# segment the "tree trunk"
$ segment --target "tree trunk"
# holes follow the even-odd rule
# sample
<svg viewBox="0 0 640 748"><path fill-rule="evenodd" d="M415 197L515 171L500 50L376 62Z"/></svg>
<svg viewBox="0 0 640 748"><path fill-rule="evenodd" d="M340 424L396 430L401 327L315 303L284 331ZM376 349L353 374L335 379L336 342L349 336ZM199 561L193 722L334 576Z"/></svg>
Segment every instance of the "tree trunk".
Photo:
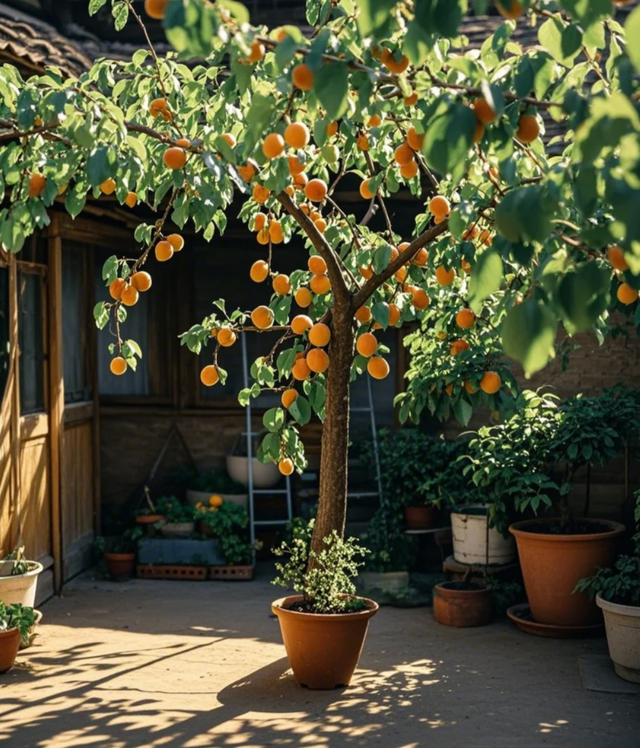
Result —
<svg viewBox="0 0 640 748"><path fill-rule="evenodd" d="M354 332L354 317L348 308L343 310L333 307L332 334L329 352L330 364L327 373L325 415L321 444L320 485L318 509L311 548L318 553L323 549L323 539L335 529L340 536L344 536L347 502L348 467L350 375L353 358Z"/></svg>

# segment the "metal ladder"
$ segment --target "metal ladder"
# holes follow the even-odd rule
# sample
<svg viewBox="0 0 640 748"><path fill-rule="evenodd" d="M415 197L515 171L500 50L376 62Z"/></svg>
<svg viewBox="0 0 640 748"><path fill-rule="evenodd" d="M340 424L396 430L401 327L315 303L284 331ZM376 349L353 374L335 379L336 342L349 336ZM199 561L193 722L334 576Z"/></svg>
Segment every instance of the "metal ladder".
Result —
<svg viewBox="0 0 640 748"><path fill-rule="evenodd" d="M371 378L367 373L366 377L368 406L350 407L350 413L369 413L374 455L377 491L349 491L346 497L351 498L377 497L382 505L383 497L377 431L373 401Z"/></svg>

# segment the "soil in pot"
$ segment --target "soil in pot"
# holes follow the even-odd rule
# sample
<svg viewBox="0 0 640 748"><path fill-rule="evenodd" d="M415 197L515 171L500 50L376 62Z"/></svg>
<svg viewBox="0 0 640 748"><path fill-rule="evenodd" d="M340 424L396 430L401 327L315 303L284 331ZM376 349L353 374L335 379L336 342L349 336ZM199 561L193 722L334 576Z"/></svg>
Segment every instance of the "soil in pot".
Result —
<svg viewBox="0 0 640 748"><path fill-rule="evenodd" d="M299 684L314 689L331 689L349 685L359 659L365 640L369 621L378 611L378 604L365 598L355 598L362 601L365 609L356 612L329 614L318 614L298 610L304 603L301 594L276 600L272 605L272 612L278 617L287 655L295 677Z"/></svg>
<svg viewBox="0 0 640 748"><path fill-rule="evenodd" d="M105 553L104 556L106 562L109 575L114 581L126 581L134 575L136 562L136 553Z"/></svg>
<svg viewBox="0 0 640 748"><path fill-rule="evenodd" d="M408 529L430 529L436 526L437 510L436 506L404 506L404 513L405 521Z"/></svg>
<svg viewBox="0 0 640 748"><path fill-rule="evenodd" d="M640 683L640 607L621 604L605 600L598 593L596 600L598 607L603 610L608 648L617 675L623 679L635 683Z"/></svg>
<svg viewBox="0 0 640 748"><path fill-rule="evenodd" d="M564 626L590 626L601 623L602 618L595 601L590 600L586 593L572 593L579 580L594 575L599 567L611 567L615 559L617 543L624 532L624 526L616 522L581 519L575 526L575 531L570 532L560 531L558 520L530 520L516 523L510 527L510 531L516 538L525 587L533 619L540 623Z"/></svg>
<svg viewBox="0 0 640 748"><path fill-rule="evenodd" d="M493 602L491 589L479 583L459 582L446 582L434 586L434 615L437 622L443 625L458 627L476 627L486 625L490 622L492 611Z"/></svg>
<svg viewBox="0 0 640 748"><path fill-rule="evenodd" d="M20 633L17 627L6 631L0 631L0 673L6 672L13 667L20 645Z"/></svg>

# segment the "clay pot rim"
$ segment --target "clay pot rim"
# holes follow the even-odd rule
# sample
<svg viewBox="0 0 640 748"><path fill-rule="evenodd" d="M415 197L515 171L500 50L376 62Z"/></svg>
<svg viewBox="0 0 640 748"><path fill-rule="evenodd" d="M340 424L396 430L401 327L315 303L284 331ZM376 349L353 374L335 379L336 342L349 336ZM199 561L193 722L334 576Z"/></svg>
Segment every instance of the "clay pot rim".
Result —
<svg viewBox="0 0 640 748"><path fill-rule="evenodd" d="M17 632L19 636L19 631L18 627L13 627L13 628L6 630L4 630L0 631L0 638L8 638L9 636L14 634L14 632Z"/></svg>
<svg viewBox="0 0 640 748"><path fill-rule="evenodd" d="M434 588L440 596L451 598L463 598L482 597L492 594L490 587L486 586L481 589L464 590L458 589L452 589L446 586L455 582L444 582L442 583L438 583Z"/></svg>
<svg viewBox="0 0 640 748"><path fill-rule="evenodd" d="M140 524L151 524L160 521L166 521L166 515L155 514L157 515L140 515L136 516L136 522Z"/></svg>
<svg viewBox="0 0 640 748"><path fill-rule="evenodd" d="M602 532L575 534L556 534L535 532L527 529L527 527L543 524L548 525L555 524L560 520L556 519L533 519L516 522L509 526L509 532L517 538L522 537L532 538L552 542L571 542L575 543L584 542L589 542L602 539L608 539L620 536L624 534L626 527L620 523L611 520L607 520L584 518L579 521L588 524L596 524L610 526L609 530Z"/></svg>
<svg viewBox="0 0 640 748"><path fill-rule="evenodd" d="M333 622L346 622L367 620L377 613L379 609L379 605L371 599L359 596L347 596L353 599L358 599L364 601L368 607L366 610L348 613L331 614L317 613L311 613L289 610L289 606L304 599L304 595L293 595L278 599L272 603L271 608L272 612L277 616L306 618L310 622L326 623Z"/></svg>
<svg viewBox="0 0 640 748"><path fill-rule="evenodd" d="M122 561L129 560L135 560L136 556L135 552L124 553L106 552L103 555L106 560Z"/></svg>
<svg viewBox="0 0 640 748"><path fill-rule="evenodd" d="M633 606L614 602L606 600L602 597L599 591L596 596L596 603L598 607L605 611L635 618L640 618L640 606Z"/></svg>

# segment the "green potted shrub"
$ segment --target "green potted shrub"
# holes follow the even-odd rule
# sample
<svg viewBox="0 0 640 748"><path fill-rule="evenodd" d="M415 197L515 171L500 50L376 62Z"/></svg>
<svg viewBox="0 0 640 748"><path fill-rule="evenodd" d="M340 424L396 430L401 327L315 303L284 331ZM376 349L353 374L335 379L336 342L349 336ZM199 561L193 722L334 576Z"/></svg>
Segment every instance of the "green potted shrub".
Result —
<svg viewBox="0 0 640 748"><path fill-rule="evenodd" d="M0 673L6 672L13 667L20 645L28 646L32 629L36 622L36 614L32 607L19 604L7 604L0 601Z"/></svg>
<svg viewBox="0 0 640 748"><path fill-rule="evenodd" d="M202 534L218 539L221 553L227 566L248 566L252 564L253 548L247 537L247 530L249 519L248 510L233 502L220 499L220 503L213 506L205 506L201 504L196 508L196 515L199 530Z"/></svg>
<svg viewBox="0 0 640 748"><path fill-rule="evenodd" d="M35 604L38 577L43 570L43 566L39 562L27 560L24 556L24 547L20 547L0 561L0 601L7 605L18 603L32 608Z"/></svg>
<svg viewBox="0 0 640 748"><path fill-rule="evenodd" d="M640 490L636 494L636 507L635 516L638 532L634 537L635 549L633 554L619 556L613 568L600 568L594 576L581 580L576 587L576 593L586 593L596 600L598 607L603 611L609 652L616 672L623 679L640 684Z"/></svg>
<svg viewBox="0 0 640 748"><path fill-rule="evenodd" d="M306 533L297 533L291 541L274 550L277 556L287 556L287 561L275 564L279 575L273 583L286 587L291 585L298 594L279 599L272 604L272 611L278 617L288 658L297 682L313 689L328 689L349 684L362 650L370 618L378 611L378 604L368 599L355 596L354 579L363 563L361 559L367 552L354 538L342 539L335 531L324 539L323 548L318 552L311 549L311 536L315 520L311 520Z"/></svg>
<svg viewBox="0 0 640 748"><path fill-rule="evenodd" d="M248 505L248 495L245 486L232 478L226 472L219 470L212 470L200 475L191 475L187 483L186 498L187 503L194 507L200 504L207 505L214 496L220 497L223 501L237 504L246 509Z"/></svg>
<svg viewBox="0 0 640 748"><path fill-rule="evenodd" d="M173 496L161 496L156 503L156 508L159 513L165 517L164 522L160 525L159 530L164 537L171 538L186 538L192 535L195 531L195 511L193 507L181 503L177 497Z"/></svg>
<svg viewBox="0 0 640 748"><path fill-rule="evenodd" d="M97 537L95 543L96 551L104 558L110 578L115 581L125 581L133 576L135 572L137 543L144 533L140 527L127 529L121 536L111 538Z"/></svg>
<svg viewBox="0 0 640 748"><path fill-rule="evenodd" d="M362 540L368 550L365 560L364 570L358 576L358 583L362 589L370 593L376 591L392 595L408 588L410 580L409 573L415 562L415 539L407 535L396 513L389 512L387 507L383 506L377 510L369 522Z"/></svg>

